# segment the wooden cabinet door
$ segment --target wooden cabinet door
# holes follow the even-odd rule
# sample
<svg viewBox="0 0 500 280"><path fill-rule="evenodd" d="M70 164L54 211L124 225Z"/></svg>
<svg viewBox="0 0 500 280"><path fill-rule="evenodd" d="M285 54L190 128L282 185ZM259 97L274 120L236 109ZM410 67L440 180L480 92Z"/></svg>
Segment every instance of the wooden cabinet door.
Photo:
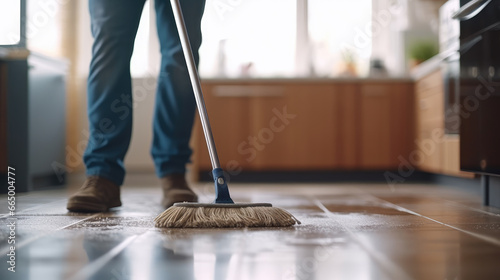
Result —
<svg viewBox="0 0 500 280"><path fill-rule="evenodd" d="M297 84L292 83L281 86L282 96L257 96L252 99L252 135L260 140L263 150L258 152L256 159L251 163L252 167L258 170L268 169L281 170L309 170L332 169L338 166L340 160L338 156L339 134L337 127L338 119L337 104L339 95L333 92L333 85L326 83L303 83Z"/></svg>
<svg viewBox="0 0 500 280"><path fill-rule="evenodd" d="M400 162L400 157L406 158L411 151L414 137L412 126L413 120L413 102L412 87L410 83L366 83L361 86L360 107L360 143L359 147L360 151L360 168L365 169L393 169L397 168Z"/></svg>
<svg viewBox="0 0 500 280"><path fill-rule="evenodd" d="M441 74L439 70L417 81L415 88L415 127L416 139L414 148L419 151L424 155L422 160L418 166L421 170L429 172L442 173L444 165L444 148L442 136L444 132L444 99Z"/></svg>
<svg viewBox="0 0 500 280"><path fill-rule="evenodd" d="M361 91L360 110L360 155L360 167L364 169L374 169L387 168L391 166L391 129L390 125L391 115L391 94L388 86L379 84L368 85L362 85Z"/></svg>
<svg viewBox="0 0 500 280"><path fill-rule="evenodd" d="M416 139L415 144L416 145L415 150L419 151L421 155L423 155L422 161L418 163L421 163L417 167L422 170L427 172L440 173L443 171L444 159L444 143L437 141L432 140L437 137L431 135L438 131L426 130L421 131Z"/></svg>
<svg viewBox="0 0 500 280"><path fill-rule="evenodd" d="M249 113L250 96L244 94L232 85L203 85L203 91L210 122L220 161L223 168L228 169L228 164L237 165L242 168L246 168L250 165L245 159L245 155L239 152L238 147L246 138L250 131L249 126L250 122ZM201 127L201 125L197 124L196 138L196 157L198 168L205 170L210 170L212 169L207 148Z"/></svg>
<svg viewBox="0 0 500 280"><path fill-rule="evenodd" d="M222 167L228 169L240 168L244 170L317 170L364 169L393 169L398 167L400 155L407 156L413 147L414 136L412 126L413 104L411 83L372 83L286 82L247 83L204 84L205 99ZM195 132L196 142L195 165L202 170L210 170L211 166L201 128L199 124Z"/></svg>
<svg viewBox="0 0 500 280"><path fill-rule="evenodd" d="M474 173L460 172L460 154L459 147L460 135L444 135L444 127L445 121L443 80L441 71L437 70L416 82L415 87L415 129L416 139L414 149L421 152L425 155L420 163L417 167L422 170L428 172L439 173L470 178L474 177Z"/></svg>
<svg viewBox="0 0 500 280"><path fill-rule="evenodd" d="M414 103L413 84L408 82L409 83L396 83L390 86L391 102L391 117L390 122L391 132L391 142L390 140L391 152L390 160L392 168L397 168L401 162L400 157L407 159L414 148L415 135L414 130Z"/></svg>

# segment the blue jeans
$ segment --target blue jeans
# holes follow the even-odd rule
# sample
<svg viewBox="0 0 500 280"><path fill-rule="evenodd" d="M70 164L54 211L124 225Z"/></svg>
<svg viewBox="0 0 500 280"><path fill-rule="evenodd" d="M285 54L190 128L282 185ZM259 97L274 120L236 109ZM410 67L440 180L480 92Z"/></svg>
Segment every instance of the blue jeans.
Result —
<svg viewBox="0 0 500 280"><path fill-rule="evenodd" d="M123 162L130 143L132 128L132 114L133 108L130 63L135 38L145 0L89 0L92 34L94 38L88 83L88 115L90 130L90 135L87 147L83 157L87 175L98 175L106 178L121 186L126 172ZM153 127L153 141L151 151L157 174L160 178L173 173L184 173L192 152L189 146L195 111L195 101L169 0L155 0L158 33L162 59L157 88ZM201 20L206 0L180 0L196 63L199 61L198 50L201 43Z"/></svg>

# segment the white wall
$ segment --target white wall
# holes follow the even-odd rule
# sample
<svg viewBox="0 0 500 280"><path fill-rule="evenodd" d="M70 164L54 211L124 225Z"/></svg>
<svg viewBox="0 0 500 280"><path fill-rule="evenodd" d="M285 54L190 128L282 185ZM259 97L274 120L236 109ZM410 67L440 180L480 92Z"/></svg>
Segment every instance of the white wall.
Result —
<svg viewBox="0 0 500 280"><path fill-rule="evenodd" d="M128 171L154 171L154 166L150 154L150 149L152 141L152 124L154 107L156 83L156 77L150 76L151 77L138 78L134 78L133 83L134 108L133 131L132 138L127 156L126 155L125 164Z"/></svg>

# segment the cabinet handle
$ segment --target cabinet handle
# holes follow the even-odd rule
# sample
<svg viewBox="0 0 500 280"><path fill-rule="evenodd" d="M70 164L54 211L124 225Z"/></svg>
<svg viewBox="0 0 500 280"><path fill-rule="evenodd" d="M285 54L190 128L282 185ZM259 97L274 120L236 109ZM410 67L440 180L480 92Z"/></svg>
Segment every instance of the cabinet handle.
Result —
<svg viewBox="0 0 500 280"><path fill-rule="evenodd" d="M284 92L284 88L281 86L251 86L229 85L225 85L221 86L215 86L213 90L214 96L219 97L278 97L283 96Z"/></svg>

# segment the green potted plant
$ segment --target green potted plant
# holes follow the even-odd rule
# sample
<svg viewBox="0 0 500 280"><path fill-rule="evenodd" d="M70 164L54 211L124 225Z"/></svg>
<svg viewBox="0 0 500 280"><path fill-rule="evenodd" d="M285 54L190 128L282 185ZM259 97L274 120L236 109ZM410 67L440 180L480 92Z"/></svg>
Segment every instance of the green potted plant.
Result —
<svg viewBox="0 0 500 280"><path fill-rule="evenodd" d="M434 43L430 41L421 41L414 43L409 49L410 68L412 68L438 54L438 49L435 43Z"/></svg>

